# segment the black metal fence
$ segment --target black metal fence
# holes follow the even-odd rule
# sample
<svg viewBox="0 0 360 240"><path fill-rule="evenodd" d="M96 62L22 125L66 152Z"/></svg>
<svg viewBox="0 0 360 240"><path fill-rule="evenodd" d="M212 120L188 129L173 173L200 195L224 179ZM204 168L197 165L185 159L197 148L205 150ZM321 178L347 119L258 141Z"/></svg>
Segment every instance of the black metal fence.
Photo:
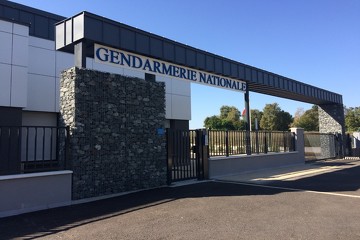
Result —
<svg viewBox="0 0 360 240"><path fill-rule="evenodd" d="M208 130L209 142L209 153L210 157L215 156L229 156L234 155L247 154L246 147L247 143L246 139L247 135L247 131L234 131L212 130ZM251 131L250 134L250 145L251 153L256 153L256 154L272 152L289 152L295 150L295 141L294 134L290 132L272 131Z"/></svg>
<svg viewBox="0 0 360 240"><path fill-rule="evenodd" d="M0 175L24 173L47 171L65 169L67 168L68 153L69 147L69 128L65 127L21 126L14 127L0 127Z"/></svg>
<svg viewBox="0 0 360 240"><path fill-rule="evenodd" d="M345 135L345 143L346 147L345 152L345 156L354 157L360 157L360 140L353 135L348 133L348 134Z"/></svg>

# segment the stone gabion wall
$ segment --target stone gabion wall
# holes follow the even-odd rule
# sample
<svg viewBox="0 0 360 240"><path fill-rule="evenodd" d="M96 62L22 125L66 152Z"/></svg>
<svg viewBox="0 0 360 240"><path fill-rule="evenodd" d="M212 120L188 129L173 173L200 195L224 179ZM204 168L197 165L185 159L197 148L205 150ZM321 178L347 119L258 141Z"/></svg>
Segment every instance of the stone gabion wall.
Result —
<svg viewBox="0 0 360 240"><path fill-rule="evenodd" d="M337 140L336 138L337 144L336 142L337 149L334 148L335 143L331 143L334 141L330 141L329 137L321 137L320 140L322 154L327 157L342 157L345 149L344 141L342 141L342 136L345 136L345 127L344 108L342 104L332 104L334 105L328 104L330 105L319 105L318 111L319 115L319 133L337 133Z"/></svg>
<svg viewBox="0 0 360 240"><path fill-rule="evenodd" d="M319 132L324 133L338 133L342 134L344 130L345 125L344 114L344 110L343 105L338 104L334 105L319 105L318 111L319 115Z"/></svg>
<svg viewBox="0 0 360 240"><path fill-rule="evenodd" d="M165 96L164 83L145 81L145 80L85 69L72 68L62 73L60 95L60 121L62 125L70 126L71 132L70 148L71 166L73 173L73 199L79 199L107 195L131 190L151 188L166 185L166 137L157 130L163 128L165 117Z"/></svg>

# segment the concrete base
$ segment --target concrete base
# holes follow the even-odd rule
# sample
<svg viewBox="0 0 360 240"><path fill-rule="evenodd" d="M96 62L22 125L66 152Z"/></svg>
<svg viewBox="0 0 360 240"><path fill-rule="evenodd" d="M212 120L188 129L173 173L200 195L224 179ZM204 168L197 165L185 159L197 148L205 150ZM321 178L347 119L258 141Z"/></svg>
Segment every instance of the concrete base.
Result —
<svg viewBox="0 0 360 240"><path fill-rule="evenodd" d="M257 155L247 155L241 156L225 157L211 158L209 161L209 175L210 179L215 178L222 176L239 174L245 172L256 171L262 169L278 168L280 167L299 164L303 164L305 162L303 156L296 151L295 152L281 153L272 153Z"/></svg>
<svg viewBox="0 0 360 240"><path fill-rule="evenodd" d="M55 171L53 172L44 172L40 173L24 174L0 176L0 218L3 217L14 215L51 208L68 205L71 204L71 195L72 171Z"/></svg>

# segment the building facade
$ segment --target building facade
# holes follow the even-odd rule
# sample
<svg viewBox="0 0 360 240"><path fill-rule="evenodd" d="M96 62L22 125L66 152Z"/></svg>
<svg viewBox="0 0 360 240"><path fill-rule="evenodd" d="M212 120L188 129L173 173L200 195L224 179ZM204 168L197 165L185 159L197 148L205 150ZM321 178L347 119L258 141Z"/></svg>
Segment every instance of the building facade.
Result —
<svg viewBox="0 0 360 240"><path fill-rule="evenodd" d="M55 23L64 20L64 17L7 1L0 1L0 70L1 74L0 89L0 126L57 126L60 103L60 74L64 70L74 66L74 55L55 50ZM188 129L191 116L191 96L190 83L163 76L157 76L156 81L165 82L166 106L166 119L163 126L168 127ZM145 73L141 71L97 63L91 58L87 58L87 68L106 72L110 72L132 77L145 78Z"/></svg>

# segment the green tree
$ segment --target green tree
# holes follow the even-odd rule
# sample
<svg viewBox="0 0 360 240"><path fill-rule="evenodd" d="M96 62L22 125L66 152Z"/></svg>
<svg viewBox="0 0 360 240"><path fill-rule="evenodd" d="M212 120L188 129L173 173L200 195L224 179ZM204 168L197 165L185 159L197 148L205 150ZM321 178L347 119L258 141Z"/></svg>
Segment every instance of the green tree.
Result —
<svg viewBox="0 0 360 240"><path fill-rule="evenodd" d="M239 121L240 119L240 112L236 107L232 106L225 106L227 105L220 107L220 118L222 119L226 119L230 121Z"/></svg>
<svg viewBox="0 0 360 240"><path fill-rule="evenodd" d="M281 109L277 103L272 103L274 104L266 104L263 110L263 115L260 122L260 127L265 130L282 131L286 131L290 128L289 127L293 120L291 114L282 110Z"/></svg>
<svg viewBox="0 0 360 240"><path fill-rule="evenodd" d="M349 132L360 131L360 107L354 107L356 108L349 107L351 108L345 108L345 122L346 130Z"/></svg>
<svg viewBox="0 0 360 240"><path fill-rule="evenodd" d="M244 130L245 128L245 123L244 121L240 119L240 112L236 107L232 106L225 106L227 105L220 107L220 114L219 116L213 115L215 116L207 117L204 121L204 126L211 129L216 130Z"/></svg>
<svg viewBox="0 0 360 240"><path fill-rule="evenodd" d="M303 110L298 110L295 114L294 120L292 124L293 127L298 127L302 128L306 131L319 131L319 124L318 111L318 107L317 105L313 105L312 108L304 112Z"/></svg>

